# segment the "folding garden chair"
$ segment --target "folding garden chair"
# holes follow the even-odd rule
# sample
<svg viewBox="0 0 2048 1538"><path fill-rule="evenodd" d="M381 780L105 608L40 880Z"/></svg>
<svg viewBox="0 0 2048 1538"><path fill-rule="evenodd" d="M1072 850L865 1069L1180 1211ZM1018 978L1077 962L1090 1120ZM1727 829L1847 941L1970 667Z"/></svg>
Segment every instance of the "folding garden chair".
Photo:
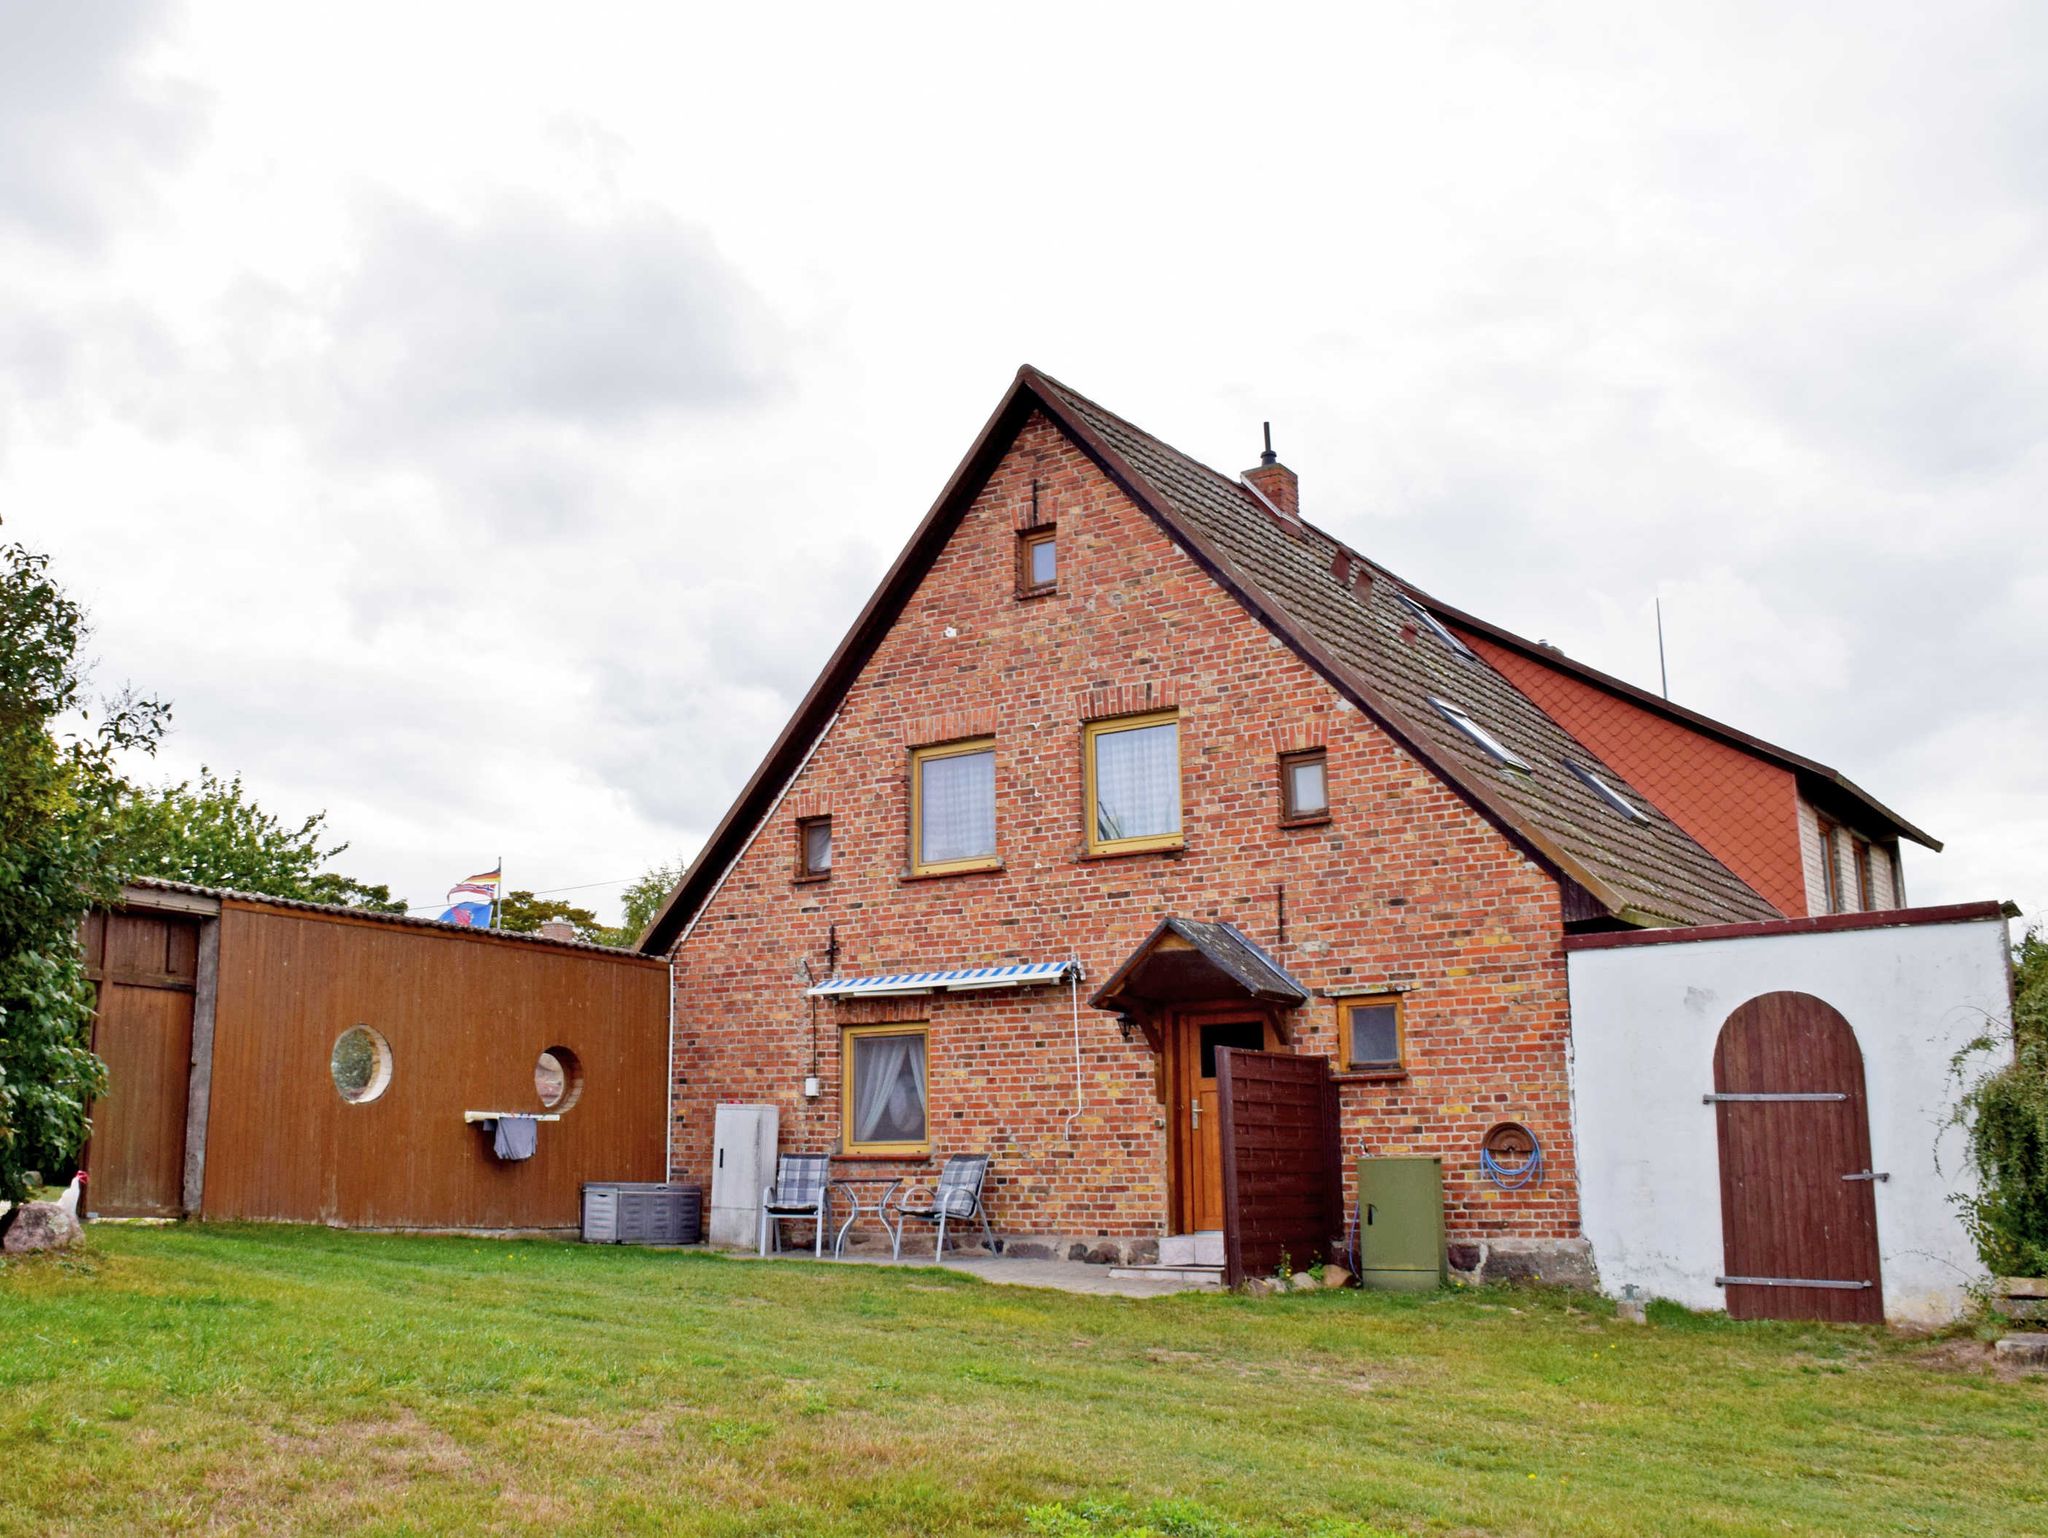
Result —
<svg viewBox="0 0 2048 1538"><path fill-rule="evenodd" d="M785 1154L778 1156L776 1182L763 1190L758 1251L763 1256L781 1248L780 1224L784 1219L810 1220L815 1223L814 1257L822 1259L822 1245L830 1210L829 1156L824 1154Z"/></svg>
<svg viewBox="0 0 2048 1538"><path fill-rule="evenodd" d="M952 1155L946 1160L936 1192L917 1187L897 1201L898 1220L891 1257L900 1260L903 1220L912 1218L936 1225L935 1259L942 1261L948 1224L979 1220L991 1255L998 1249L982 1202L982 1189L990 1161L987 1155Z"/></svg>

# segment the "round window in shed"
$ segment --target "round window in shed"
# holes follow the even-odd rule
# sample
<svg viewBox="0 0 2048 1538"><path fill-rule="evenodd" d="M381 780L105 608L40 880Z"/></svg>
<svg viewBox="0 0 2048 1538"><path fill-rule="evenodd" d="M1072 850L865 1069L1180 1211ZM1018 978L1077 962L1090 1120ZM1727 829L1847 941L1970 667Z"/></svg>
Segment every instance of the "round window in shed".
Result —
<svg viewBox="0 0 2048 1538"><path fill-rule="evenodd" d="M583 1086L583 1070L579 1059L571 1050L561 1046L553 1046L543 1051L537 1059L534 1074L535 1088L542 1107L549 1112L560 1113L569 1109L579 1097Z"/></svg>
<svg viewBox="0 0 2048 1538"><path fill-rule="evenodd" d="M389 1086L392 1075L392 1055L388 1041L381 1033L366 1025L358 1024L345 1031L337 1039L331 1053L330 1068L335 1087L344 1100L353 1103L365 1103L377 1099Z"/></svg>

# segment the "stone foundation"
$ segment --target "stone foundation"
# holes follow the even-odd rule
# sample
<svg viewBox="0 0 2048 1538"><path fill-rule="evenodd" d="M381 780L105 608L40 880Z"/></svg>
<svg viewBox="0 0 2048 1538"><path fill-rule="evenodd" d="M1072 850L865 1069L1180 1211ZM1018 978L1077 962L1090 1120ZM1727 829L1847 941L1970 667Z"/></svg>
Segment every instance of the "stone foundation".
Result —
<svg viewBox="0 0 2048 1538"><path fill-rule="evenodd" d="M1447 1247L1452 1279L1471 1284L1510 1282L1534 1282L1597 1290L1598 1278L1590 1243L1583 1238L1563 1239L1496 1238L1487 1240L1453 1241Z"/></svg>

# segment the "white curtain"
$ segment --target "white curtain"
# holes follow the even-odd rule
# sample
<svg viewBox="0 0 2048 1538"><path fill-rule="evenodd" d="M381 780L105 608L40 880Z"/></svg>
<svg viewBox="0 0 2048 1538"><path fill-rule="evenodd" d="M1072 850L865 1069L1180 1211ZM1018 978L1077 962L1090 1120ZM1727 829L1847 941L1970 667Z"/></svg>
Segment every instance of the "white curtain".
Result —
<svg viewBox="0 0 2048 1538"><path fill-rule="evenodd" d="M1136 729L1099 733L1095 738L1095 776L1098 840L1112 840L1159 836L1180 830L1180 774L1177 722Z"/></svg>
<svg viewBox="0 0 2048 1538"><path fill-rule="evenodd" d="M925 1137L926 1105L925 1041L921 1035L859 1037L853 1038L854 1110L853 1140L860 1143L919 1142Z"/></svg>
<svg viewBox="0 0 2048 1538"><path fill-rule="evenodd" d="M996 853L993 750L920 760L920 862L930 864L992 856Z"/></svg>

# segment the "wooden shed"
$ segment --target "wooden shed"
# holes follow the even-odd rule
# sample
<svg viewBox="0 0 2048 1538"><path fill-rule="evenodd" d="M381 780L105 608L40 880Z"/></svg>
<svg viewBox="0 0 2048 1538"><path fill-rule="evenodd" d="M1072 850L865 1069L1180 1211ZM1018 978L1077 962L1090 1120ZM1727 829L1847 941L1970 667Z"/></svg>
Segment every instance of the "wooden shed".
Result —
<svg viewBox="0 0 2048 1538"><path fill-rule="evenodd" d="M88 915L84 938L98 998L93 1045L110 1070L85 1157L94 1214L295 1221L382 1228L573 1229L583 1181L660 1181L666 1174L667 966L609 948L161 882L134 881L114 909ZM479 1112L543 1115L530 1159L503 1160Z"/></svg>

